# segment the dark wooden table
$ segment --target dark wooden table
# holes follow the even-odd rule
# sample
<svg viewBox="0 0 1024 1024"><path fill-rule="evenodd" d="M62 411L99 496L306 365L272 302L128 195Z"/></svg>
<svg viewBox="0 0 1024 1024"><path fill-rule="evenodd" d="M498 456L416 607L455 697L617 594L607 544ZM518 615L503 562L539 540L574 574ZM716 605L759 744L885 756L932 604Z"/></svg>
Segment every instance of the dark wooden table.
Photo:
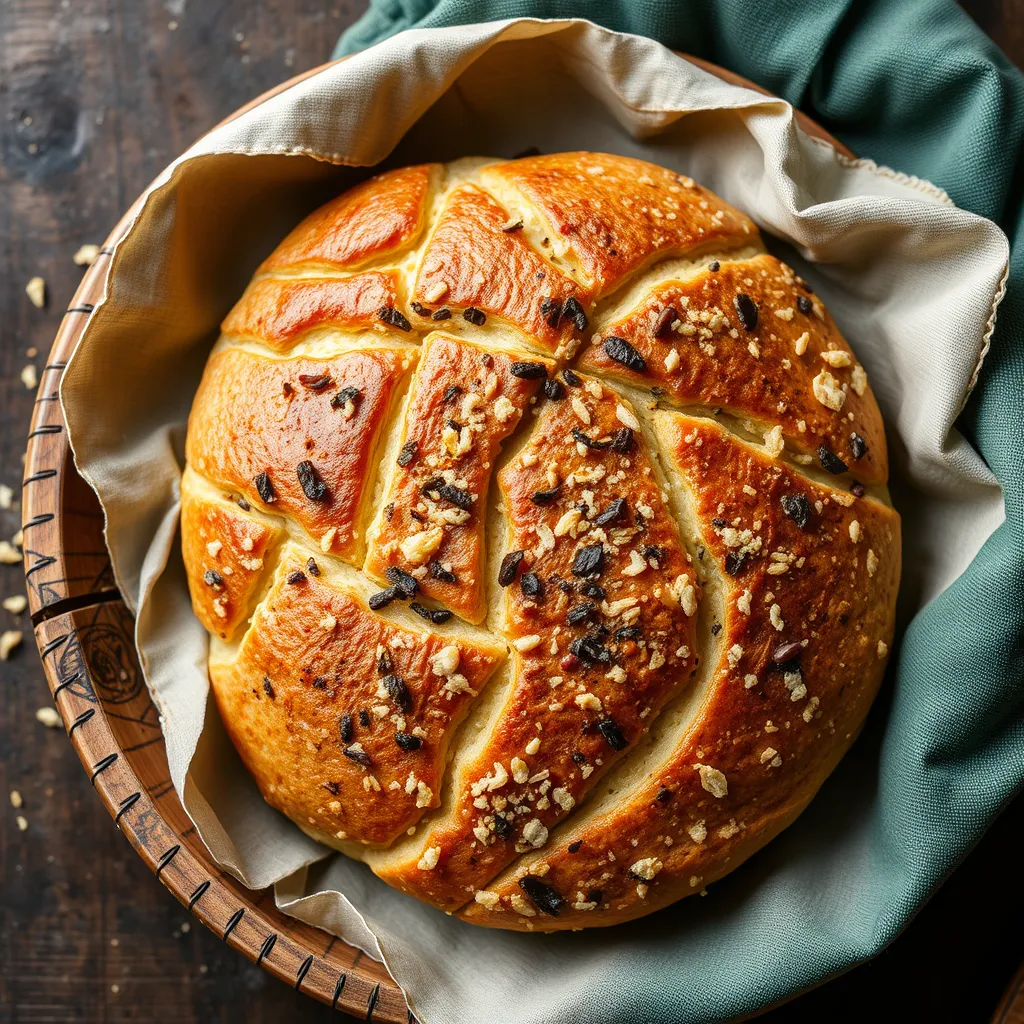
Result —
<svg viewBox="0 0 1024 1024"><path fill-rule="evenodd" d="M81 243L101 242L121 213L163 167L205 130L264 89L326 59L339 32L362 12L364 0L0 0L0 246L0 482L19 491L24 440L34 394L19 380L23 366L41 366L80 274L71 257ZM202 928L152 877L104 812L62 731L39 724L34 712L51 704L26 619L0 610L0 630L24 628L25 643L0 670L0 793L4 808L0 829L0 1023L97 1022L328 1021L342 1018L267 976ZM1020 883L1020 840L1024 833L1024 799L1017 800L901 938L876 960L761 1018L774 1024L830 1020L987 1022L1024 954L1024 890ZM1024 62L1024 0L972 0L967 9L1019 65ZM30 305L23 287L37 273L46 280L51 301L44 311ZM22 591L21 568L0 566L0 598ZM9 538L20 524L17 508L0 512L0 537ZM7 801L12 789L24 798L19 810Z"/></svg>

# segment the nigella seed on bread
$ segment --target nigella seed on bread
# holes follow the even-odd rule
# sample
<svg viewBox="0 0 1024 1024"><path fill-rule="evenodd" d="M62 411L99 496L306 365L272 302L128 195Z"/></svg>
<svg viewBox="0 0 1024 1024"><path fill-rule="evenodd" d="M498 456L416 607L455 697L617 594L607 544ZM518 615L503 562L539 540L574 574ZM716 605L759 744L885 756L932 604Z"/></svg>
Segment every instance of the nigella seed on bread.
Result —
<svg viewBox="0 0 1024 1024"><path fill-rule="evenodd" d="M853 740L878 688L892 643L900 560L899 517L889 504L884 426L864 369L813 291L764 247L752 220L681 174L614 154L571 153L401 168L368 179L305 218L267 259L224 323L191 409L182 486L182 546L195 612L211 635L210 679L225 727L266 800L317 840L357 857L403 892L479 925L534 932L604 926L642 916L703 889L753 854L799 815Z"/></svg>

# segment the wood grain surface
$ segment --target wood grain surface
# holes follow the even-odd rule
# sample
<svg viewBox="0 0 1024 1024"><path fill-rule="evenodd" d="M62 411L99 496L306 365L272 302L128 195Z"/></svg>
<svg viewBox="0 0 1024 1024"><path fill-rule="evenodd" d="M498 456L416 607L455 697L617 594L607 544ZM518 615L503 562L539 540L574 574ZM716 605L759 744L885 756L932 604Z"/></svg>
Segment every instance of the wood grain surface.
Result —
<svg viewBox="0 0 1024 1024"><path fill-rule="evenodd" d="M31 363L41 375L56 328L82 274L70 258L81 243L99 242L150 180L196 137L257 94L326 59L338 34L366 5L355 0L0 0L0 242L2 249L0 357L0 482L19 491L27 427L35 395L18 376ZM110 822L62 729L49 729L35 719L36 708L52 707L26 617L0 610L0 630L24 629L26 642L0 669L0 787L5 814L0 826L0 1022L210 1021L297 1022L345 1019L270 977L189 917ZM866 1019L966 1022L990 1020L1024 956L1024 891L1019 880L1019 840L1024 828L1024 799L1017 799L901 938L876 960L760 1018L772 1022ZM1024 0L974 0L967 9L1019 65L1024 61ZM93 588L105 585L103 552L81 550L69 575ZM37 273L48 282L49 305L37 311L26 298L23 285ZM21 566L0 566L0 598L22 590ZM9 538L21 524L19 507L0 513L0 537ZM1007 1003L1002 1020L1024 1019ZM33 600L46 600L42 574ZM9 792L19 791L23 806L11 807ZM75 580L48 583L74 592Z"/></svg>

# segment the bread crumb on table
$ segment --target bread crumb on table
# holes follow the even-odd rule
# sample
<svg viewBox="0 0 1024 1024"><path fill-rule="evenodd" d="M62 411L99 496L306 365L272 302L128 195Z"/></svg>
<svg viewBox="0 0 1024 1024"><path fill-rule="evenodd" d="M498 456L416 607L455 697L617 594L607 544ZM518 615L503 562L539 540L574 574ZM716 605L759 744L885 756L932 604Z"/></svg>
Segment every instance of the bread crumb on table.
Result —
<svg viewBox="0 0 1024 1024"><path fill-rule="evenodd" d="M97 244L87 243L80 246L72 258L74 263L79 266L90 266L97 258L101 249Z"/></svg>
<svg viewBox="0 0 1024 1024"><path fill-rule="evenodd" d="M63 726L63 722L59 712L54 708L47 705L36 710L35 716L38 721L48 728L59 728Z"/></svg>
<svg viewBox="0 0 1024 1024"><path fill-rule="evenodd" d="M35 308L44 308L46 301L46 282L41 276L33 276L26 285L25 292Z"/></svg>
<svg viewBox="0 0 1024 1024"><path fill-rule="evenodd" d="M23 635L21 631L9 630L0 634L0 661L6 661L14 649L20 645Z"/></svg>

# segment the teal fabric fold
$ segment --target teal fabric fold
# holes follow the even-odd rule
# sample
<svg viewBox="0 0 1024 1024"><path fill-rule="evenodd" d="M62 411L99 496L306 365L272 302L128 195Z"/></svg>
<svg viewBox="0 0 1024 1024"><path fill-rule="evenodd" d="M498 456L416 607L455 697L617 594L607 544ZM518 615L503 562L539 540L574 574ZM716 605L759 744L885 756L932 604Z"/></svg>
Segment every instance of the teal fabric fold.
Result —
<svg viewBox="0 0 1024 1024"><path fill-rule="evenodd" d="M971 848L1024 781L1024 401L1024 170L1024 78L952 0L818 0L814 4L788 0L696 0L687 4L633 0L372 0L369 12L340 39L335 56L353 53L405 28L446 26L515 17L585 17L613 30L638 33L730 68L805 110L859 155L938 184L960 206L998 222L1012 242L1009 276L990 353L958 426L983 457L1003 487L1007 517L959 579L913 618L907 629L886 687L850 757L857 764L858 787L827 784L808 812L819 838L814 852L773 844L760 858L798 857L805 870L801 886L760 891L739 878L716 908L698 916L705 962L679 964L661 939L660 914L650 920L650 957L630 960L628 980L609 954L607 985L601 993L582 993L574 1020L710 1021L757 1011L874 955L893 939ZM778 933L751 934L733 927L755 905L759 920L779 920Z"/></svg>

